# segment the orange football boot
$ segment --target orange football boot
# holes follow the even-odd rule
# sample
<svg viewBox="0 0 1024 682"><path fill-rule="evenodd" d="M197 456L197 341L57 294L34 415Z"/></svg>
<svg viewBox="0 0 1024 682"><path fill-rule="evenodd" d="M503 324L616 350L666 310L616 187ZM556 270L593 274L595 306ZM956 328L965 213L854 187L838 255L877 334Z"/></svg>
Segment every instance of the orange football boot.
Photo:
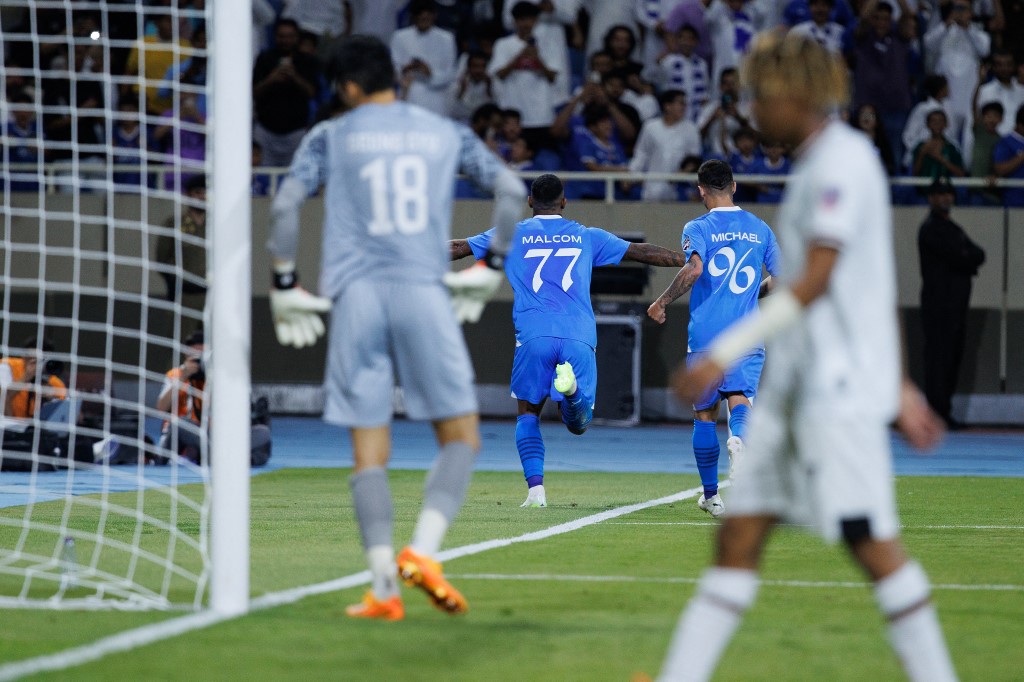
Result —
<svg viewBox="0 0 1024 682"><path fill-rule="evenodd" d="M468 610L468 602L443 576L441 564L415 551L410 547L406 547L399 554L397 558L398 573L407 585L418 587L426 593L437 608L453 615L463 613Z"/></svg>

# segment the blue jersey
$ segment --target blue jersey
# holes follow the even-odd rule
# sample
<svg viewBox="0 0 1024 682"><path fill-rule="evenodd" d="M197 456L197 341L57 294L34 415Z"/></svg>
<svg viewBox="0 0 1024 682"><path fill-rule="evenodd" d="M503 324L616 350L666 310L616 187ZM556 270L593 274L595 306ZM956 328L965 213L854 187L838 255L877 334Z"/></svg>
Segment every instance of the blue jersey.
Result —
<svg viewBox="0 0 1024 682"><path fill-rule="evenodd" d="M518 224L505 261L505 272L514 291L513 319L518 343L523 343L537 337L553 337L578 340L596 348L596 324L590 297L592 267L619 264L630 243L602 229L587 227L559 216L543 215L522 221ZM486 254L494 228L467 240L475 257L481 258Z"/></svg>
<svg viewBox="0 0 1024 682"><path fill-rule="evenodd" d="M690 320L688 330L688 350L692 352L708 350L713 339L722 331L749 312L756 309L763 265L773 277L778 273L779 251L775 237L768 225L752 214L737 207L715 208L708 213L686 224L683 231L682 249L688 259L694 252L702 259L704 271L694 284L690 298Z"/></svg>

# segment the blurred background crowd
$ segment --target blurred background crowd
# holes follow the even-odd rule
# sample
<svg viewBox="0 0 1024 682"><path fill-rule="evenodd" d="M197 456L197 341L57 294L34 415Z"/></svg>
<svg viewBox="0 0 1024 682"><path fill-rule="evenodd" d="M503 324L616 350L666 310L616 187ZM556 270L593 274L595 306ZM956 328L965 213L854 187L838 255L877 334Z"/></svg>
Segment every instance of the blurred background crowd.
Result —
<svg viewBox="0 0 1024 682"><path fill-rule="evenodd" d="M514 169L527 171L692 172L706 158L725 158L737 174L786 175L793 150L759 134L736 70L757 33L768 30L795 31L812 37L846 60L854 89L850 109L838 113L872 140L890 176L1024 178L1024 0L252 0L252 52L254 196L272 192L273 178L259 168L286 167L308 127L344 111L332 89L329 54L338 40L351 33L376 34L391 48L399 97L465 123ZM183 192L205 156L206 0L109 1L104 5L70 2L65 8L3 7L3 158L5 165L74 161L74 182L88 190L88 178L113 179L119 192L148 183ZM692 185L650 180L614 183L617 199L655 201L696 200ZM960 189L960 200L982 205L1024 205L1024 189ZM740 185L737 202L778 201L782 187L765 181ZM161 177L132 170L107 171L110 163L132 166L144 158L175 168ZM604 198L605 182L569 182L571 198ZM11 190L36 191L39 177L35 171L12 175ZM913 187L894 187L895 202L925 202ZM474 187L459 183L458 196L476 197Z"/></svg>

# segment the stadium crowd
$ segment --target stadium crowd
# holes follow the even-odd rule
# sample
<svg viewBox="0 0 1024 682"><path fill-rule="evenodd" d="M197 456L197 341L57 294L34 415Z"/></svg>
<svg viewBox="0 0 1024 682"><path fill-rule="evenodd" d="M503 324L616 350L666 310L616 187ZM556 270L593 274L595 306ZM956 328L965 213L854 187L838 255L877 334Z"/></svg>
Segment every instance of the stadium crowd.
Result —
<svg viewBox="0 0 1024 682"><path fill-rule="evenodd" d="M286 167L303 134L318 121L341 113L325 60L340 36L355 33L374 34L390 45L399 97L468 124L513 169L527 171L588 171L693 172L702 160L721 157L739 174L787 175L791 150L759 135L736 69L757 32L772 30L805 33L846 58L854 88L852 107L839 113L872 139L888 172L894 176L1024 178L1024 2L1017 0L527 0L253 0L253 155L255 165ZM151 161L176 166L160 182L181 192L205 155L206 32L202 17L206 0L159 0L140 5L122 0L103 9L4 8L4 164L77 160L80 186L87 188L89 176L105 178L104 163L137 164L146 149ZM694 186L653 180L643 183L616 182L617 198L653 201L696 200ZM1024 205L1024 189L961 191L959 199L981 205ZM736 201L778 201L779 185L741 185ZM604 181L567 183L569 198L603 198ZM12 174L11 190L36 190L39 176L35 171ZM894 201L924 203L926 198L911 187L894 187ZM116 172L119 191L146 181L138 172ZM270 192L271 180L257 171L252 184L255 196ZM457 197L478 196L471 184L459 182Z"/></svg>

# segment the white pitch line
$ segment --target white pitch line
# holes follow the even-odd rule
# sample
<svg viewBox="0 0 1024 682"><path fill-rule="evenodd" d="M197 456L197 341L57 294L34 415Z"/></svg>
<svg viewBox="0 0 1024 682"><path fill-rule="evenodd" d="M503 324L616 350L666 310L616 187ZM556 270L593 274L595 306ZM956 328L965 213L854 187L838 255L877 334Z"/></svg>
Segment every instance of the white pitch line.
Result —
<svg viewBox="0 0 1024 682"><path fill-rule="evenodd" d="M204 611L145 626L106 637L91 643L60 652L0 665L0 682L4 682L40 672L62 670L97 660L111 654L123 652L227 621L245 614L230 615ZM702 492L702 488L697 487L653 500L617 508L515 537L491 540L442 551L436 557L441 562L519 543L536 541L570 532L614 518L652 507L692 498ZM294 603L306 597L346 589L368 583L371 578L369 571L362 571L351 575L325 582L262 595L251 600L249 612ZM729 483L724 481L719 488L727 487Z"/></svg>
<svg viewBox="0 0 1024 682"><path fill-rule="evenodd" d="M900 530L1024 530L1024 525L965 525L961 524L939 525L901 525ZM613 521L607 525L720 525L719 521ZM791 528L809 528L813 526L796 523L778 523L778 527Z"/></svg>
<svg viewBox="0 0 1024 682"><path fill-rule="evenodd" d="M463 580L540 581L565 582L605 582L628 583L684 584L697 584L700 579L681 577L654 578L627 576L560 575L548 574L484 574L452 574L447 577ZM869 588L874 585L868 582L846 581L761 580L761 585L769 586L805 588ZM979 591L1024 591L1024 585L1002 584L936 584L931 586L933 590Z"/></svg>

